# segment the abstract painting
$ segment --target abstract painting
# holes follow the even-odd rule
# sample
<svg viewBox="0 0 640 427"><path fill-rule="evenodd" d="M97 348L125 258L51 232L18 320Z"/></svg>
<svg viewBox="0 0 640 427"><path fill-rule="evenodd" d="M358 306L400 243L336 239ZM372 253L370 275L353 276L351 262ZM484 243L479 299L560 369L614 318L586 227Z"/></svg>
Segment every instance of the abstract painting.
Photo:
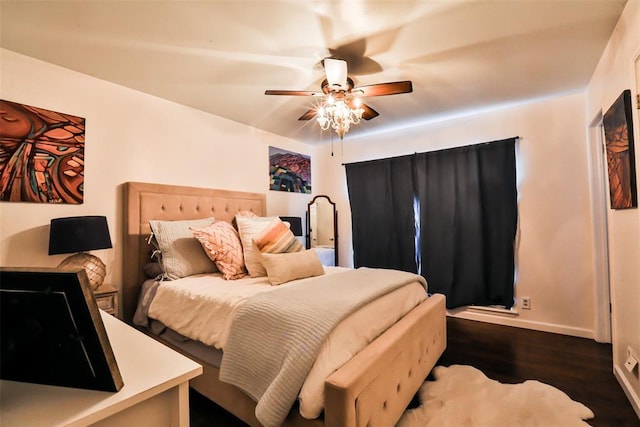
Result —
<svg viewBox="0 0 640 427"><path fill-rule="evenodd" d="M626 89L618 98L604 115L603 122L604 126L611 207L613 209L623 209L637 207L637 196L633 134L631 91Z"/></svg>
<svg viewBox="0 0 640 427"><path fill-rule="evenodd" d="M311 194L311 167L310 156L308 156L270 146L269 151L270 181L269 190Z"/></svg>
<svg viewBox="0 0 640 427"><path fill-rule="evenodd" d="M63 204L83 204L85 119L80 117L4 100L0 100L0 201Z"/></svg>

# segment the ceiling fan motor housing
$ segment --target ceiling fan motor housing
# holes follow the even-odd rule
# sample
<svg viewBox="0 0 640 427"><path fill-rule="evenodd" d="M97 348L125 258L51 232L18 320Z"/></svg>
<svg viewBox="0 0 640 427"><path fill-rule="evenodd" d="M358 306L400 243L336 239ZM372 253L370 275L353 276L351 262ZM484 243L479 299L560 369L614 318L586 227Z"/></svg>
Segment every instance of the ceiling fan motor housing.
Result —
<svg viewBox="0 0 640 427"><path fill-rule="evenodd" d="M327 79L324 79L321 84L321 88L323 92L327 95L331 93L335 93L342 92L342 93L351 92L354 86L354 82L351 78L347 77L346 82L346 87L342 87L342 86L338 84L330 85Z"/></svg>

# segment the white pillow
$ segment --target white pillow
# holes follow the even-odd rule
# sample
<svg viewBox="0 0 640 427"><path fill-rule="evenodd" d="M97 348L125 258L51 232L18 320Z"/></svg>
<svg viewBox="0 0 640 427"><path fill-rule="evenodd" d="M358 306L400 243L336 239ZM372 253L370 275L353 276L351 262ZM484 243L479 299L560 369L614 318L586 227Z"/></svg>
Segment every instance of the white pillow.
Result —
<svg viewBox="0 0 640 427"><path fill-rule="evenodd" d="M235 219L242 244L245 266L248 272L251 277L261 277L267 275L265 270L261 263L260 252L253 242L253 239L258 235L275 220L279 220L279 217L249 217L236 215Z"/></svg>
<svg viewBox="0 0 640 427"><path fill-rule="evenodd" d="M157 246L161 253L160 261L166 277L172 280L196 274L218 272L217 268L214 262L209 259L198 240L192 234L190 227L200 228L205 227L214 222L213 216L205 219L172 221L150 220L149 223Z"/></svg>

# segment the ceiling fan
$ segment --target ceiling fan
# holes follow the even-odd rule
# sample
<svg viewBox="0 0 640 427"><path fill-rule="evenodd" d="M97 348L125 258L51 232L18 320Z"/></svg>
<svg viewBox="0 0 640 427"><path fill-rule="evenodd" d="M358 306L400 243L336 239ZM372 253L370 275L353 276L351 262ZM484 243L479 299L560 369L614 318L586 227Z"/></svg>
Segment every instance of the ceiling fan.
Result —
<svg viewBox="0 0 640 427"><path fill-rule="evenodd" d="M310 96L321 97L322 99L317 107L309 110L299 117L299 120L309 120L315 117L323 130L334 129L342 139L352 124L357 124L361 119L370 120L378 116L378 112L362 102L361 98L366 97L400 94L412 92L412 81L400 81L383 83L354 87L354 82L347 74L347 64L345 60L330 57L323 60L326 78L321 82L321 92L293 90L266 90L264 95Z"/></svg>

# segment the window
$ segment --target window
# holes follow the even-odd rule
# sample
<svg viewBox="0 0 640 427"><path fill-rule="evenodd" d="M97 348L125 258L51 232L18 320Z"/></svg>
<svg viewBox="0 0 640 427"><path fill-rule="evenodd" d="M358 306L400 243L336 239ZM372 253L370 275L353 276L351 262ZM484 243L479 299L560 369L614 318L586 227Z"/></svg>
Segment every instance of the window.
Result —
<svg viewBox="0 0 640 427"><path fill-rule="evenodd" d="M507 140L346 165L347 181L352 212L354 259L354 266L391 268L420 273L429 282L429 291L446 295L448 308L469 305L503 305L509 309L513 304L514 256L514 242L517 224L517 200L515 158L515 137Z"/></svg>

